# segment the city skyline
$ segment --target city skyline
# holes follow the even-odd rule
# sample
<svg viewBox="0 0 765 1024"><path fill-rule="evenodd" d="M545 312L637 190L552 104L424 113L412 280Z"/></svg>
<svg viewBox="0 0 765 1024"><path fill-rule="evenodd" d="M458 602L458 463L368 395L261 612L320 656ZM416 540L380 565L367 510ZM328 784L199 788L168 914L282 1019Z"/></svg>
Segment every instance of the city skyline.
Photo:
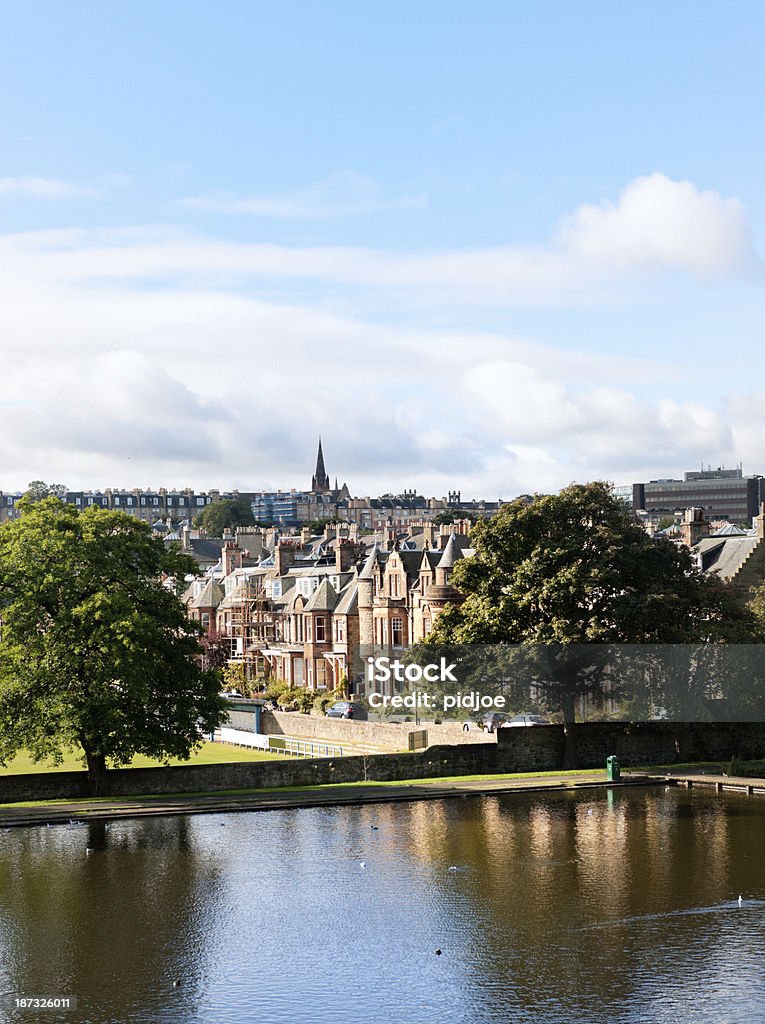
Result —
<svg viewBox="0 0 765 1024"><path fill-rule="evenodd" d="M327 467L361 496L408 487L438 497L456 485L465 497L494 499L594 478L622 483L677 474L702 462L759 469L765 425L761 240L765 224L757 98L764 74L758 51L765 13L756 3L733 3L721 18L711 5L647 3L636 12L601 3L523 7L486 2L470 13L454 2L368 11L339 1L317 11L233 2L217 9L103 3L97 10L32 2L7 5L0 73L6 104L0 115L0 342L3 368L0 490L17 489L36 477L80 488L150 486L286 489L308 485L313 439L321 433L332 445Z"/></svg>

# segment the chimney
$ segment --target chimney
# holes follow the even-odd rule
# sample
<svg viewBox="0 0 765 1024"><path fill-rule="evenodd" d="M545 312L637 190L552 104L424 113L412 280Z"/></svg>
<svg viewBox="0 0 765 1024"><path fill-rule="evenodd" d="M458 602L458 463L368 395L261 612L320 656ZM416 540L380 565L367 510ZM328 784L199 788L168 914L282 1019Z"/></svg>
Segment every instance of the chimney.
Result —
<svg viewBox="0 0 765 1024"><path fill-rule="evenodd" d="M186 552L191 551L191 546L190 539L191 529L188 523L185 523L182 528L181 533L181 540L182 550Z"/></svg>
<svg viewBox="0 0 765 1024"><path fill-rule="evenodd" d="M294 545L285 541L281 541L275 548L274 558L276 571L279 576L284 575L294 563L296 554Z"/></svg>
<svg viewBox="0 0 765 1024"><path fill-rule="evenodd" d="M681 526L681 535L683 543L689 547L693 547L704 537L709 536L709 524L703 519L703 509L699 508L689 508L685 510L684 520Z"/></svg>
<svg viewBox="0 0 765 1024"><path fill-rule="evenodd" d="M356 561L356 546L352 541L344 539L339 539L336 544L335 550L336 568L339 573L347 572L353 567Z"/></svg>
<svg viewBox="0 0 765 1024"><path fill-rule="evenodd" d="M311 538L311 532L307 526L303 526L301 530L300 537L302 545L306 545L310 542Z"/></svg>
<svg viewBox="0 0 765 1024"><path fill-rule="evenodd" d="M223 571L224 578L229 576L235 569L242 567L242 559L243 553L234 540L228 540L224 543L221 554Z"/></svg>

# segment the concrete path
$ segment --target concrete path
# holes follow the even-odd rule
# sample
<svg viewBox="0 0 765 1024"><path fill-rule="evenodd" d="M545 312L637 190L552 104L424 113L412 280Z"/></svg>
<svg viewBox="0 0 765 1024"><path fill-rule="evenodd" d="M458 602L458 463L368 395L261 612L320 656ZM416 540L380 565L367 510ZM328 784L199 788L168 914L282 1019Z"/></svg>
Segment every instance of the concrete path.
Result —
<svg viewBox="0 0 765 1024"><path fill-rule="evenodd" d="M279 789L223 792L205 796L185 795L163 795L154 797L106 798L29 806L3 805L0 809L0 828L34 825L51 825L71 822L106 821L122 818L302 808L318 806L337 806L493 795L518 792L550 792L654 784L666 780L646 775L624 776L619 783L607 783L601 770L584 775L570 776L543 776L521 779L450 780L446 782L425 782L391 785L322 786L309 789Z"/></svg>
<svg viewBox="0 0 765 1024"><path fill-rule="evenodd" d="M698 786L714 788L718 791L729 790L737 790L751 794L758 793L765 793L765 778L741 776L730 776L726 774L700 771L695 772L684 770L667 769L663 777L664 782L668 781L675 785L683 785L689 788ZM656 778L656 772L652 777Z"/></svg>

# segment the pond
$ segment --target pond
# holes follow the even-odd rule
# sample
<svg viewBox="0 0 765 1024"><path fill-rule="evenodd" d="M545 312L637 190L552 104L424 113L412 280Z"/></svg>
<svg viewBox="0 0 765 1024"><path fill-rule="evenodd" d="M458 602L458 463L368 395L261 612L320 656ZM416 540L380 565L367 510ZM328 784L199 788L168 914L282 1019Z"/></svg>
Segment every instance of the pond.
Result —
<svg viewBox="0 0 765 1024"><path fill-rule="evenodd" d="M434 1024L448 1021L613 1024L617 1022L746 1022L765 1019L765 802L757 797L643 787L539 796L525 794L414 803L181 817L11 830L0 832L0 969L4 1019L79 1022L263 1022L267 1024ZM77 1006L67 1011L14 1009L18 996L76 996Z"/></svg>

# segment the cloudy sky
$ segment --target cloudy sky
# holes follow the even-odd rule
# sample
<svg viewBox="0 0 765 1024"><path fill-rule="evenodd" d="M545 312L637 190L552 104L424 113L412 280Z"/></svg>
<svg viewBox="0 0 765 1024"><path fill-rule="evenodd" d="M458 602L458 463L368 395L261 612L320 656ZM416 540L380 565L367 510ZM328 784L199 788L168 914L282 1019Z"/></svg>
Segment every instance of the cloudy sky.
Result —
<svg viewBox="0 0 765 1024"><path fill-rule="evenodd" d="M36 477L78 487L159 485L253 489L309 485L318 433L322 433L328 469L359 495L411 488L438 496L452 488L493 499L600 477L620 483L674 475L710 462L765 473L765 270L765 158L763 120L765 7L759 2L552 2L296 2L7 2L0 47L0 489L16 490Z"/></svg>

